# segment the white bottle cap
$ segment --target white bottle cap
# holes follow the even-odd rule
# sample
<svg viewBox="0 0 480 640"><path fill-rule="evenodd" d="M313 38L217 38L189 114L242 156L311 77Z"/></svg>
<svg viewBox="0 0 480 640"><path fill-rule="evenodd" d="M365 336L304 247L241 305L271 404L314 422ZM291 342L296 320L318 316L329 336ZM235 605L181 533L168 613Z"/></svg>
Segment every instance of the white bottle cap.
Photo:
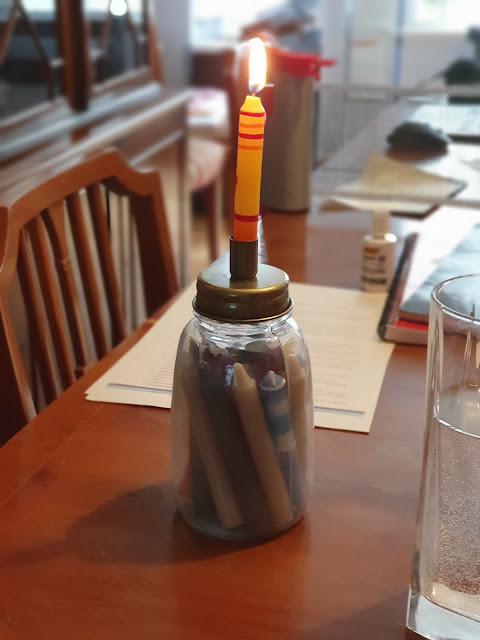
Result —
<svg viewBox="0 0 480 640"><path fill-rule="evenodd" d="M385 210L372 210L372 233L373 237L378 238L383 238L389 231L389 211Z"/></svg>

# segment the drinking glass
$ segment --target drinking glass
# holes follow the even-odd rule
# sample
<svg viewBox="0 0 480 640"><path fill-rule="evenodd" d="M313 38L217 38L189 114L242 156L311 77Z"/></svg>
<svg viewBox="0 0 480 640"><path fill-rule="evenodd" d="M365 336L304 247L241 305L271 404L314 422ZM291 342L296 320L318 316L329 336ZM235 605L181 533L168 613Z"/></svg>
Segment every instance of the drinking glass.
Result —
<svg viewBox="0 0 480 640"><path fill-rule="evenodd" d="M430 307L426 399L426 424L423 463L419 500L412 574L407 617L407 627L424 637L436 640L478 640L480 636L480 274L456 277L438 284L432 292Z"/></svg>

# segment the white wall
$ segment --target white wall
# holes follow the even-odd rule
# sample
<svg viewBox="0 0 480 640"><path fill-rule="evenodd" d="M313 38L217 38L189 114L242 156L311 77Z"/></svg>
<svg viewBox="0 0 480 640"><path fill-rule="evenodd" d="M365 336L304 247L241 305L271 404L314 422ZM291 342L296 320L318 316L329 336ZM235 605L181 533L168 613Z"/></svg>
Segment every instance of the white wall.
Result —
<svg viewBox="0 0 480 640"><path fill-rule="evenodd" d="M455 60L461 57L473 58L473 45L466 39L465 35L458 33L441 33L416 32L404 35L400 81L401 86L413 86L425 81L444 69Z"/></svg>
<svg viewBox="0 0 480 640"><path fill-rule="evenodd" d="M366 31L394 31L396 27L399 0L353 0L353 7L352 23L355 30Z"/></svg>
<svg viewBox="0 0 480 640"><path fill-rule="evenodd" d="M165 79L165 84L173 86L184 86L188 83L189 73L190 12L190 0L155 0L155 7L158 37L161 44Z"/></svg>

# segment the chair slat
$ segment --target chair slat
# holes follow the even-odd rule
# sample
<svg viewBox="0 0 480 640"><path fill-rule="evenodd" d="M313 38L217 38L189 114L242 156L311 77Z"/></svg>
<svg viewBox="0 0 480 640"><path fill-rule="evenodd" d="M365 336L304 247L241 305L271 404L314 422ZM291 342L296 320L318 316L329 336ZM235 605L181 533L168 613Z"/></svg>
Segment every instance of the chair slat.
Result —
<svg viewBox="0 0 480 640"><path fill-rule="evenodd" d="M106 207L103 199L100 185L96 183L87 187L87 195L89 203L92 223L95 233L95 238L105 290L106 296L111 318L112 338L114 344L119 342L126 336L125 325L122 310L121 297L114 265L107 222Z"/></svg>
<svg viewBox="0 0 480 640"><path fill-rule="evenodd" d="M81 197L77 192L67 197L66 201L75 248L84 290L97 358L103 357L108 351L108 340L100 302L101 296L97 281L92 255L92 250L86 226Z"/></svg>
<svg viewBox="0 0 480 640"><path fill-rule="evenodd" d="M159 181L151 195L146 197L132 196L131 201L131 208L136 227L141 260L143 284L145 295L145 302L148 315L152 314L158 307L166 302L174 293L178 287L175 273L172 267L173 263L169 232L165 213L163 209L163 199ZM163 210L164 215L158 214Z"/></svg>
<svg viewBox="0 0 480 640"><path fill-rule="evenodd" d="M85 370L92 362L89 355L77 288L74 277L72 260L68 245L65 222L65 213L63 201L56 201L44 213L44 219L45 225L49 232L58 278L62 293L63 306L67 319L74 356L74 373L77 369Z"/></svg>
<svg viewBox="0 0 480 640"><path fill-rule="evenodd" d="M33 219L29 225L29 231L36 263L41 288L56 355L62 385L64 389L71 385L75 380L73 360L70 353L62 315L62 310L52 265L51 257L44 225L40 217Z"/></svg>
<svg viewBox="0 0 480 640"><path fill-rule="evenodd" d="M31 340L31 350L33 354L32 363L32 372L36 365L40 372L44 397L48 404L59 395L60 389L57 378L54 356L47 337L48 333L45 314L41 302L37 282L35 278L35 269L28 248L25 230L20 230L18 264L18 273L26 310Z"/></svg>

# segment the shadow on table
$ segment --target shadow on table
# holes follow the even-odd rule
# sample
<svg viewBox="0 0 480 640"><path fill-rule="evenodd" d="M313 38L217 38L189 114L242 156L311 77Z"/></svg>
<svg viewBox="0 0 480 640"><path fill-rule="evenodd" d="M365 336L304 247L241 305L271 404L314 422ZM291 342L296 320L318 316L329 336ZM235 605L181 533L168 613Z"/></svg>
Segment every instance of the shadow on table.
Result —
<svg viewBox="0 0 480 640"><path fill-rule="evenodd" d="M157 564L167 565L205 559L235 553L252 546L257 543L234 542L214 539L195 531L187 525L176 511L170 483L165 483L144 487L121 495L78 519L68 528L64 539L11 554L5 560L11 564L21 564L66 554L74 554L90 561L116 563Z"/></svg>
<svg viewBox="0 0 480 640"><path fill-rule="evenodd" d="M216 540L195 531L184 522L175 509L170 482L146 487L124 494L113 500L102 505L92 512L76 521L68 530L65 542L68 549L91 560L102 561L166 564L188 562L236 552L248 546L244 543Z"/></svg>

